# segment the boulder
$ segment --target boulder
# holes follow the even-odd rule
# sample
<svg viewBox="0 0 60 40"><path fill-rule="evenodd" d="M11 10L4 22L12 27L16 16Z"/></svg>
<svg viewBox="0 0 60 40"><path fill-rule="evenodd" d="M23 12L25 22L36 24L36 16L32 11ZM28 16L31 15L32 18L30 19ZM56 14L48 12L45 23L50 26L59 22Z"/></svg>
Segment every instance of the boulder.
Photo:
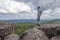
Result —
<svg viewBox="0 0 60 40"><path fill-rule="evenodd" d="M1 40L1 37L0 39Z"/></svg>
<svg viewBox="0 0 60 40"><path fill-rule="evenodd" d="M0 35L1 37L9 34L13 32L13 25L9 23L0 23Z"/></svg>
<svg viewBox="0 0 60 40"><path fill-rule="evenodd" d="M48 40L53 37L56 36L60 35L60 24L43 24L39 26L37 26L34 28L24 32L20 37L22 40Z"/></svg>
<svg viewBox="0 0 60 40"><path fill-rule="evenodd" d="M49 40L60 40L60 36L54 36L56 37L53 37Z"/></svg>
<svg viewBox="0 0 60 40"><path fill-rule="evenodd" d="M13 25L10 23L0 23L0 36L1 40L19 40L19 36L13 33L14 31Z"/></svg>
<svg viewBox="0 0 60 40"><path fill-rule="evenodd" d="M6 40L19 40L19 36L13 33L8 35L3 39Z"/></svg>
<svg viewBox="0 0 60 40"><path fill-rule="evenodd" d="M39 27L35 27L38 29L45 32L48 37L51 38L55 36L60 35L60 26L57 24L46 24L44 25L44 24Z"/></svg>
<svg viewBox="0 0 60 40"><path fill-rule="evenodd" d="M24 32L20 37L21 40L49 40L49 39L43 31L36 29L38 28L34 28L29 30Z"/></svg>

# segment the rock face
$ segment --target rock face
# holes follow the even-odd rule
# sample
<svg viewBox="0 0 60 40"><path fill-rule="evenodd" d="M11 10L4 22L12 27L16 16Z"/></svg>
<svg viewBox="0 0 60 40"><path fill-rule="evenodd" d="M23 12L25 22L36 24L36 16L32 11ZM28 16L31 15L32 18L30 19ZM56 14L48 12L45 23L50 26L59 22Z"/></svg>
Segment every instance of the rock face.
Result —
<svg viewBox="0 0 60 40"><path fill-rule="evenodd" d="M48 37L49 38L59 35L60 35L60 28L59 24L49 24L51 25L48 24L46 25L41 25L39 29L39 27L36 27L40 30L45 32Z"/></svg>
<svg viewBox="0 0 60 40"><path fill-rule="evenodd" d="M21 40L50 40L48 38L43 31L39 30L35 28L31 29L25 32L20 36Z"/></svg>
<svg viewBox="0 0 60 40"><path fill-rule="evenodd" d="M19 40L19 36L13 33L9 35L8 35L3 39L5 40Z"/></svg>
<svg viewBox="0 0 60 40"><path fill-rule="evenodd" d="M0 39L1 40L1 37Z"/></svg>
<svg viewBox="0 0 60 40"><path fill-rule="evenodd" d="M6 23L0 23L0 40L19 40L19 36L13 33L14 29L12 24Z"/></svg>
<svg viewBox="0 0 60 40"><path fill-rule="evenodd" d="M21 35L20 36L20 37L12 32L15 30L13 30L13 26L11 24L5 23L1 23L0 26L0 40L60 40L60 35L59 37L60 33L60 24L50 24L37 26L34 28L26 31Z"/></svg>
<svg viewBox="0 0 60 40"><path fill-rule="evenodd" d="M39 26L41 27L37 26L36 27L25 32L20 36L21 40L60 40L60 37L57 35L60 35L60 24L45 24L41 25ZM59 37L54 37L57 36Z"/></svg>
<svg viewBox="0 0 60 40"><path fill-rule="evenodd" d="M60 40L60 36L54 36L56 37L53 37L49 40Z"/></svg>
<svg viewBox="0 0 60 40"><path fill-rule="evenodd" d="M12 24L4 23L0 23L0 36L4 36L13 32L13 28Z"/></svg>

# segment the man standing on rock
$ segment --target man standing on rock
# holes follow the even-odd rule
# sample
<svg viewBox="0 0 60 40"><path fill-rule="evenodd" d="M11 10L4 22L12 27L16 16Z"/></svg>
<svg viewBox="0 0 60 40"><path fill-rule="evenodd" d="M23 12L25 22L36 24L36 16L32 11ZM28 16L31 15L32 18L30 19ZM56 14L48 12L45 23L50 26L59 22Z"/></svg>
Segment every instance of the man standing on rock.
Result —
<svg viewBox="0 0 60 40"><path fill-rule="evenodd" d="M40 18L42 14L42 10L41 12L40 7L39 5L38 7L37 10L38 8L37 14L38 12L37 17L37 25L40 26Z"/></svg>

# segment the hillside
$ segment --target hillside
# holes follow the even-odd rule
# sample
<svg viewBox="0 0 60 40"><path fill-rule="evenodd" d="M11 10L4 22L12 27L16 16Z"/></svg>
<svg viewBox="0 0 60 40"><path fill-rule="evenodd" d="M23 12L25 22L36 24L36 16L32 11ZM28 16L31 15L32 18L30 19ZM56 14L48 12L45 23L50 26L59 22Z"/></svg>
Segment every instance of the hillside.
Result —
<svg viewBox="0 0 60 40"><path fill-rule="evenodd" d="M38 20L30 19L17 19L15 20L0 20L0 22L4 22L11 23L36 23L37 21ZM44 24L48 23L46 24L51 23L60 23L60 19L56 19L52 20L41 20L40 23L46 23Z"/></svg>
<svg viewBox="0 0 60 40"><path fill-rule="evenodd" d="M59 23L58 24L60 23L60 19L56 19L54 20L46 21L46 23L57 23L55 24Z"/></svg>

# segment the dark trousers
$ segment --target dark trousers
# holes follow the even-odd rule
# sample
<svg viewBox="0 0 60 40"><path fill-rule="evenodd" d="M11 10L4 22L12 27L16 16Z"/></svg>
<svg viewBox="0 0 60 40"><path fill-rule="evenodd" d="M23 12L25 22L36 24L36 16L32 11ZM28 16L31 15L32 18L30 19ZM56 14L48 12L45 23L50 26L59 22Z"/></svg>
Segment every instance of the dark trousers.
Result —
<svg viewBox="0 0 60 40"><path fill-rule="evenodd" d="M40 21L40 16L38 16L37 19L37 21Z"/></svg>

